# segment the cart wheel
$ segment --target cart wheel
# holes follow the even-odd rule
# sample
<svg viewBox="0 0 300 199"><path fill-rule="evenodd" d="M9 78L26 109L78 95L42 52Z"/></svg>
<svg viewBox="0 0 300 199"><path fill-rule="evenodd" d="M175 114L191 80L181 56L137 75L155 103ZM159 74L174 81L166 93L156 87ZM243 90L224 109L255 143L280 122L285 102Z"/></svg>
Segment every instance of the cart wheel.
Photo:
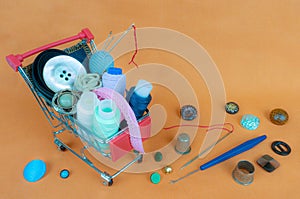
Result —
<svg viewBox="0 0 300 199"><path fill-rule="evenodd" d="M112 179L108 182L108 186L112 186L113 184L113 179Z"/></svg>
<svg viewBox="0 0 300 199"><path fill-rule="evenodd" d="M57 147L59 148L58 149L61 151L66 151L67 149L62 145Z"/></svg>
<svg viewBox="0 0 300 199"><path fill-rule="evenodd" d="M112 178L109 182L105 181L103 181L103 185L108 186L112 186L113 184L113 180Z"/></svg>

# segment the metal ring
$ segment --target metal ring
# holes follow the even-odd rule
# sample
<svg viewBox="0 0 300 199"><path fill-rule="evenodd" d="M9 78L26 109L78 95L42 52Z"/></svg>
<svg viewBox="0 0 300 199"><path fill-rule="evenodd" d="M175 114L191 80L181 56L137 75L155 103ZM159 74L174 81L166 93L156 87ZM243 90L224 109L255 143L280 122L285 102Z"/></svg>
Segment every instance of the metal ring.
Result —
<svg viewBox="0 0 300 199"><path fill-rule="evenodd" d="M286 156L290 154L291 153L291 149L289 145L286 143L282 141L274 141L271 146L272 150L277 154L279 155Z"/></svg>

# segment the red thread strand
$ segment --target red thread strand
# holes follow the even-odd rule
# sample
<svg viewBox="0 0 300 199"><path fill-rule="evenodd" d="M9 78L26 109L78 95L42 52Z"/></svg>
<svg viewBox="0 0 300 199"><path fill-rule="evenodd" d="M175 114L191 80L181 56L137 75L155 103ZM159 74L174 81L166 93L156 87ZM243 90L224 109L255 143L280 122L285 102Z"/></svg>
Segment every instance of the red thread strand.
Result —
<svg viewBox="0 0 300 199"><path fill-rule="evenodd" d="M136 28L133 24L134 33L135 47L135 51L132 57L130 63L129 61L129 66L132 62L137 68L138 66L135 62L134 60L136 55L138 51L137 37L136 32Z"/></svg>

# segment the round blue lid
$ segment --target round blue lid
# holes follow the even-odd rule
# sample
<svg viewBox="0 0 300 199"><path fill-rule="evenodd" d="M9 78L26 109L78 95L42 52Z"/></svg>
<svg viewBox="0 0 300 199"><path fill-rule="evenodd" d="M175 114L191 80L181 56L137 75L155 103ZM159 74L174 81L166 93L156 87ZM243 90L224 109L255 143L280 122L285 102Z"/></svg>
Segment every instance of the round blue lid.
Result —
<svg viewBox="0 0 300 199"><path fill-rule="evenodd" d="M44 161L36 159L29 162L25 167L23 171L23 175L26 181L27 180L29 182L35 182L39 180L45 175L46 171L46 165Z"/></svg>
<svg viewBox="0 0 300 199"><path fill-rule="evenodd" d="M115 75L121 75L122 73L122 69L120 68L113 67L109 67L107 70L108 74Z"/></svg>

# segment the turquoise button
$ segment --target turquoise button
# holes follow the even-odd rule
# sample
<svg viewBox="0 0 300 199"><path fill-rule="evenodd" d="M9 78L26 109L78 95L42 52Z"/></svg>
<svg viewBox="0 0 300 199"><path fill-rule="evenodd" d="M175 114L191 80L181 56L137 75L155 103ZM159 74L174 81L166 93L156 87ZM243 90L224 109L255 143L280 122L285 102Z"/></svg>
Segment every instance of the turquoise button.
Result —
<svg viewBox="0 0 300 199"><path fill-rule="evenodd" d="M58 100L60 105L64 108L69 108L73 106L74 102L74 98L72 94L66 93L64 94L62 94L59 98Z"/></svg>
<svg viewBox="0 0 300 199"><path fill-rule="evenodd" d="M151 174L150 179L153 184L157 184L161 181L161 177L159 173L157 172L155 172Z"/></svg>

